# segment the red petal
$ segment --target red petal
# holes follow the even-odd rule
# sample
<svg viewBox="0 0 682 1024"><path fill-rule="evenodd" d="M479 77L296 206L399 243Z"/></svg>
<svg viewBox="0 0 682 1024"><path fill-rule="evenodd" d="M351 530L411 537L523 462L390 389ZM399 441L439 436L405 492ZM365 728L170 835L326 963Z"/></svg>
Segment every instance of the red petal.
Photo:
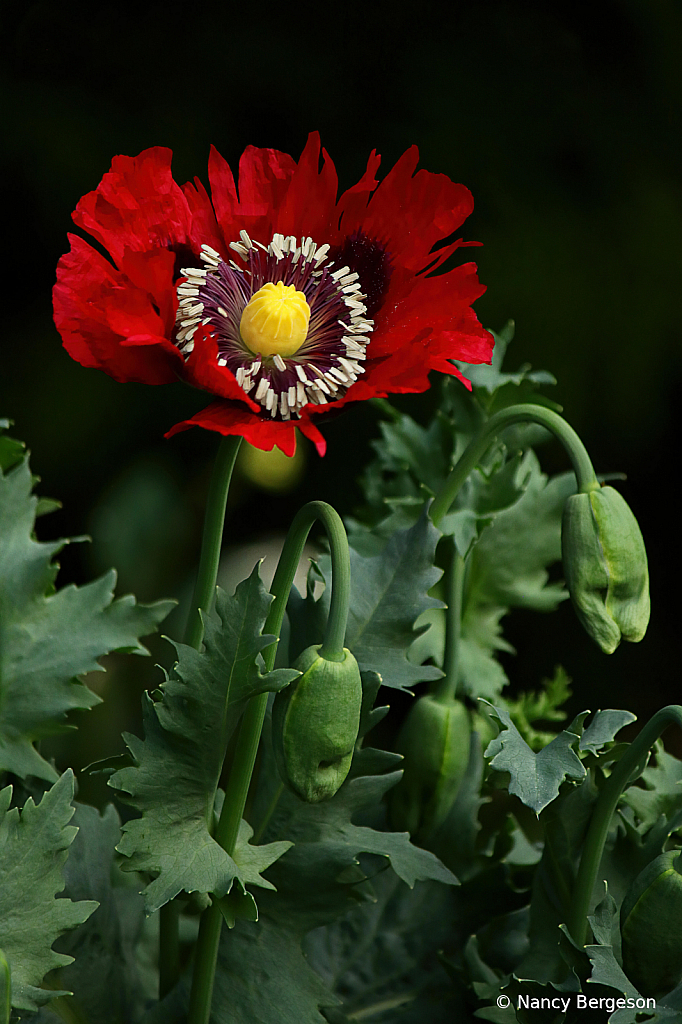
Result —
<svg viewBox="0 0 682 1024"><path fill-rule="evenodd" d="M242 155L239 168L239 219L241 224L253 238L267 244L272 237L272 222L274 214L279 208L285 196L291 179L296 169L296 162L288 155L272 149L259 149L249 145Z"/></svg>
<svg viewBox="0 0 682 1024"><path fill-rule="evenodd" d="M361 224L342 224L345 233L360 228L368 235L384 242L394 261L415 272L422 270L430 261L429 254L434 244L453 233L473 210L473 198L465 186L454 183L444 174L434 174L425 170L414 173L418 160L418 150L414 145L401 157L381 183L371 199Z"/></svg>
<svg viewBox="0 0 682 1024"><path fill-rule="evenodd" d="M194 183L187 183L182 187L192 217L191 236L191 248L198 255L203 244L209 245L217 251L225 258L229 258L230 253L222 231L218 224L214 210L207 192L199 178L195 178Z"/></svg>
<svg viewBox="0 0 682 1024"><path fill-rule="evenodd" d="M270 418L263 418L234 403L219 401L213 403L190 419L177 424L168 431L165 436L170 437L179 432L196 426L215 431L223 435L241 435L253 446L269 452L275 445L281 449L286 456L294 455L296 444L296 427L299 421L276 421Z"/></svg>
<svg viewBox="0 0 682 1024"><path fill-rule="evenodd" d="M53 289L54 319L68 353L84 366L102 369L118 381L159 384L177 381L183 362L180 353L164 335L165 326L146 291L138 288L79 237L70 235L71 251L60 259L57 270L57 283Z"/></svg>
<svg viewBox="0 0 682 1024"><path fill-rule="evenodd" d="M377 187L379 183L375 177L381 162L381 158L374 149L370 155L365 172L357 184L344 192L340 198L337 207L337 215L344 227L344 233L350 233L353 229L352 225L359 226L368 204L371 194Z"/></svg>
<svg viewBox="0 0 682 1024"><path fill-rule="evenodd" d="M234 176L227 161L219 153L215 146L211 146L211 151L208 158L208 179L211 186L211 195L216 216L227 242L236 241L232 236L234 220L239 203L237 196L237 188L234 182Z"/></svg>
<svg viewBox="0 0 682 1024"><path fill-rule="evenodd" d="M165 249L142 252L136 252L126 249L121 258L120 269L134 286L147 294L157 307L164 326L162 331L169 339L174 328L177 305L177 296L174 282L175 254Z"/></svg>
<svg viewBox="0 0 682 1024"><path fill-rule="evenodd" d="M74 222L99 240L112 255L118 266L125 248L135 251L178 244L187 244L191 228L191 215L183 192L173 179L170 168L172 153L169 149L158 147L144 151L134 158L118 156L113 159L110 171L105 174L98 188L81 199L73 215Z"/></svg>
<svg viewBox="0 0 682 1024"><path fill-rule="evenodd" d="M319 170L320 146L319 133L314 132L309 135L307 143L290 181L286 196L273 218L273 229L285 235L293 235L298 238L309 236L319 243L329 238L338 189L338 179L334 165L325 150L323 168Z"/></svg>
<svg viewBox="0 0 682 1024"><path fill-rule="evenodd" d="M197 387L222 398L243 402L251 409L255 411L262 407L252 401L238 383L231 370L218 364L218 345L206 326L200 325L194 336L194 347L186 363L183 375L187 381Z"/></svg>

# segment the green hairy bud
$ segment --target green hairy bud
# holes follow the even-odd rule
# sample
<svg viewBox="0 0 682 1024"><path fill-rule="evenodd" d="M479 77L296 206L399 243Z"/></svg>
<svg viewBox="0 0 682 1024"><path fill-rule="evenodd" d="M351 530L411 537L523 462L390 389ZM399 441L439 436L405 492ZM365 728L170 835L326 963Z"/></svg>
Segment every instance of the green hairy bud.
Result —
<svg viewBox="0 0 682 1024"><path fill-rule="evenodd" d="M396 749L405 757L403 778L394 791L391 810L394 824L398 829L409 831L413 838L425 839L443 824L455 800L469 760L471 725L469 710L457 699L439 700L434 695L426 695L419 698L410 709L397 738Z"/></svg>
<svg viewBox="0 0 682 1024"><path fill-rule="evenodd" d="M621 926L623 965L627 976L644 996L658 996L673 990L682 979L682 931L679 924L682 919L682 876L680 872L679 851L674 850L662 854L650 863L635 879L623 902L621 910Z"/></svg>
<svg viewBox="0 0 682 1024"><path fill-rule="evenodd" d="M647 558L643 539L636 519L622 496L612 487L605 486L569 497L564 508L562 530L562 553L565 577L577 615L588 633L606 653L613 653L622 638L629 641L641 641L647 628L650 609Z"/></svg>
<svg viewBox="0 0 682 1024"><path fill-rule="evenodd" d="M275 756L281 778L299 797L308 802L318 802L332 797L340 787L348 774L359 729L362 689L359 667L352 653L344 648L344 660L338 662L325 659L319 656L320 644L306 648L293 666L303 674L277 695L273 705L272 731Z"/></svg>

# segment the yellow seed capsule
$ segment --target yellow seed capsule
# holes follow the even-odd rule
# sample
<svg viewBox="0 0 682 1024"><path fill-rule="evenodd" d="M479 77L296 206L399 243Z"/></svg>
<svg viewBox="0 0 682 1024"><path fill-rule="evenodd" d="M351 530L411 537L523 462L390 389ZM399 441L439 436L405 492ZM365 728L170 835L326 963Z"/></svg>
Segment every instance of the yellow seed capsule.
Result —
<svg viewBox="0 0 682 1024"><path fill-rule="evenodd" d="M276 283L268 282L254 294L243 311L240 323L241 338L252 352L266 357L276 355L291 356L301 347L307 336L311 312L310 307L303 292L299 291L292 285L286 286L280 281Z"/></svg>

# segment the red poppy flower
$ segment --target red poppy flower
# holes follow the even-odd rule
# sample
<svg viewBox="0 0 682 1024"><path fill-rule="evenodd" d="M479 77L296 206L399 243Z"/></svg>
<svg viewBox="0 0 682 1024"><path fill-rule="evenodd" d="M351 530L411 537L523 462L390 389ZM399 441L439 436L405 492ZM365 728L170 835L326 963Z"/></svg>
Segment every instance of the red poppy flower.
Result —
<svg viewBox="0 0 682 1024"><path fill-rule="evenodd" d="M404 154L380 184L374 177L381 160L373 151L362 179L337 199L337 174L326 152L320 169L320 136L312 133L298 163L280 151L247 147L239 163L239 193L227 162L212 147L208 167L211 198L198 179L180 188L171 176L171 150L153 147L134 158L118 156L96 190L81 198L72 219L110 253L110 261L78 236L70 236L71 251L59 261L54 297L55 321L68 353L83 365L102 369L117 380L159 384L181 379L216 398L199 414L174 426L168 435L195 425L227 434L243 435L252 445L269 451L274 445L293 455L296 426L324 453L325 443L316 425L318 417L347 403L400 392L420 392L428 388L431 369L463 377L452 361L490 362L493 338L480 326L470 306L483 291L472 263L435 273L464 241L447 241L474 207L470 192L445 176L415 169L419 155L415 146Z"/></svg>

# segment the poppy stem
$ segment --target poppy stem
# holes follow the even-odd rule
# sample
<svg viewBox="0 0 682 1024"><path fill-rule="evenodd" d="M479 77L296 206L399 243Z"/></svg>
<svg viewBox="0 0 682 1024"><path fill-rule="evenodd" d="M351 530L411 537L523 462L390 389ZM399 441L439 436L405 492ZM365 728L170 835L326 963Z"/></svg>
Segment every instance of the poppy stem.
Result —
<svg viewBox="0 0 682 1024"><path fill-rule="evenodd" d="M465 560L458 552L453 538L449 538L450 542L450 561L446 571L446 595L447 607L445 615L445 643L443 664L444 676L436 682L433 693L436 699L445 704L456 698L459 684L460 666L460 648L466 567Z"/></svg>
<svg viewBox="0 0 682 1024"><path fill-rule="evenodd" d="M670 705L657 712L644 727L616 764L600 793L591 816L581 856L566 923L571 936L577 945L585 946L588 929L588 914L593 891L611 821L621 794L647 759L650 750L668 725L676 724L682 727L682 706Z"/></svg>
<svg viewBox="0 0 682 1024"><path fill-rule="evenodd" d="M495 438L506 428L516 422L527 421L537 423L549 430L561 441L571 460L577 481L578 491L584 493L597 489L599 485L589 456L581 440L571 426L559 415L546 407L532 404L519 404L502 409L490 417L465 450L432 503L430 510L431 520L437 527L449 510L459 490Z"/></svg>
<svg viewBox="0 0 682 1024"><path fill-rule="evenodd" d="M242 440L241 436L228 435L223 437L217 452L208 493L199 565L188 619L185 630L184 643L198 650L201 646L204 631L200 611L207 615L213 607L228 493L234 466Z"/></svg>
<svg viewBox="0 0 682 1024"><path fill-rule="evenodd" d="M228 493L235 462L242 440L240 436L229 435L222 438L217 452L208 493L199 563L189 614L184 635L184 643L198 650L201 646L203 638L203 623L200 612L208 614L211 610L214 601ZM180 974L178 929L179 923L178 905L172 901L163 906L160 911L159 958L159 992L161 1000L176 985Z"/></svg>
<svg viewBox="0 0 682 1024"><path fill-rule="evenodd" d="M346 625L350 602L350 561L347 537L341 518L331 506L321 501L314 501L305 505L295 516L288 533L271 586L273 601L262 632L276 638L262 653L266 671L272 671L288 597L307 537L314 522L319 519L324 525L330 544L332 564L332 591L329 614L322 647L328 660L342 660ZM233 855L257 755L268 699L267 692L249 700L240 725L231 772L227 782L223 807L214 837L229 855ZM214 900L201 917L195 956L188 1019L188 1024L208 1024L209 1020L222 923L222 915L218 901Z"/></svg>

